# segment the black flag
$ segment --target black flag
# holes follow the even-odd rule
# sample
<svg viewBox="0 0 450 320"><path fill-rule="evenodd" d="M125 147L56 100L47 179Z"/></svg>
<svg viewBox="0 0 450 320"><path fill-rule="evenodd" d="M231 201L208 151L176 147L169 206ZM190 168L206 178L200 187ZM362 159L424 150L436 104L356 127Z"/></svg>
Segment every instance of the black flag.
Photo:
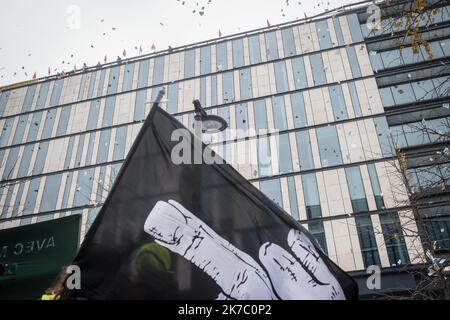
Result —
<svg viewBox="0 0 450 320"><path fill-rule="evenodd" d="M132 147L102 208L87 234L74 263L81 269L81 288L76 292L89 299L352 299L357 297L358 292L356 283L324 254L315 239L298 223L257 189L228 164L176 164L171 157L172 152L180 145L180 139L173 141L172 133L177 129L185 129L178 121L158 107L153 107ZM190 156L183 150L180 155L194 159L197 144L192 134L188 132ZM200 144L200 150L211 150Z"/></svg>

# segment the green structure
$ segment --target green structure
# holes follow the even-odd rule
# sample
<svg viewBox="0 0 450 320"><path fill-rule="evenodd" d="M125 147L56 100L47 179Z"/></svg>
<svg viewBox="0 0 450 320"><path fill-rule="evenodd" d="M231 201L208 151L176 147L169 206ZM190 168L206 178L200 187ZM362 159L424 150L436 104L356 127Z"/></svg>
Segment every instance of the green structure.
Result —
<svg viewBox="0 0 450 320"><path fill-rule="evenodd" d="M38 299L42 294L53 282L63 266L69 265L76 253L79 241L80 215L75 215L49 221L0 231L0 299Z"/></svg>

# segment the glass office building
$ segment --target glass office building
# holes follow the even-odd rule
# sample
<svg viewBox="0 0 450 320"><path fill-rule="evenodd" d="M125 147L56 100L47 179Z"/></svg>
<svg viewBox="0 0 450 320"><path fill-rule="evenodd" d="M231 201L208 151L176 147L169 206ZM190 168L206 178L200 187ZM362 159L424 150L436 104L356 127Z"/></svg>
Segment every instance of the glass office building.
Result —
<svg viewBox="0 0 450 320"><path fill-rule="evenodd" d="M424 121L438 128L442 121L450 121L448 89L450 81L446 83L445 62L450 58L450 7L444 7L433 27L424 32L436 54L430 59L421 51L416 55L401 53L393 40L401 31L369 30L366 25L368 4L347 7L316 17L243 33L86 69L61 77L52 77L0 89L0 177L3 191L0 195L0 228L8 228L76 214L82 215L82 237L95 218L151 106L151 102L161 87L167 87L167 99L161 106L191 130L194 119L192 99L199 99L208 113L222 116L230 126L226 131L206 137L205 141L257 187L314 234L327 255L342 268L365 281L367 267L374 264L401 278L400 267L416 262L416 251L422 249L420 244L405 236L402 224L409 223L406 191L392 165L397 163L393 146L399 145L408 155L417 186L421 183L414 166L420 167L444 144L430 136L419 136L408 129L411 124ZM439 197L440 219L429 219L437 240L448 245L450 235L449 202L445 192ZM255 157L255 161L238 161L240 157ZM276 139L267 133L276 130L279 134ZM392 13L388 7L381 15ZM449 170L440 173L449 176Z"/></svg>

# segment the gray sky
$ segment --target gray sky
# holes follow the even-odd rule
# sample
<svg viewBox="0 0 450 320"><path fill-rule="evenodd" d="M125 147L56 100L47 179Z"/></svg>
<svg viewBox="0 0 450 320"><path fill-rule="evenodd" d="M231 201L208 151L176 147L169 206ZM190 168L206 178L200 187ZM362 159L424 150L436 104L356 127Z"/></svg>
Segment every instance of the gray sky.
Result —
<svg viewBox="0 0 450 320"><path fill-rule="evenodd" d="M137 56L141 45L144 54L152 52L151 47L154 42L157 51L167 49L169 45L174 47L218 37L219 28L224 36L267 26L266 19L272 24L283 23L304 17L304 12L309 16L324 12L325 8L333 9L344 4L358 2L357 0L310 0L306 1L278 0L90 0L3 0L0 12L0 86L31 79L34 73L39 77L47 76L49 66L53 75L61 70L70 71L76 65L79 69L85 61L89 66L103 60L106 54L109 61L113 61L126 50L127 57ZM198 14L203 10L203 15Z"/></svg>

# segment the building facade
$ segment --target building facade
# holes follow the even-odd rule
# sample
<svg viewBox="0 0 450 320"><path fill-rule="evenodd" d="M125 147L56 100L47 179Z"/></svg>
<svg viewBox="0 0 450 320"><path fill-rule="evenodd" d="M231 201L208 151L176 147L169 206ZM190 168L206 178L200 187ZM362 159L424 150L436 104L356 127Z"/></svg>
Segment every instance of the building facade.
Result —
<svg viewBox="0 0 450 320"><path fill-rule="evenodd" d="M428 134L424 138L408 129L412 124L425 122L437 128L442 121L449 123L448 95L445 66L450 56L450 6L444 6L433 27L423 31L436 53L430 60L424 52L408 55L408 46L400 50L393 39L401 36L401 26L389 31L367 27L368 3L347 7L321 16L226 37L82 70L60 77L52 77L0 89L0 174L2 191L0 195L0 228L9 228L75 214L82 214L82 237L93 222L122 164L150 109L151 103L162 86L167 88L167 98L161 105L187 127L192 128L194 117L192 99L199 99L208 113L222 116L230 126L225 132L208 136L205 141L257 187L314 234L328 256L342 268L365 282L367 266L378 265L386 272L387 286L406 286L411 279L401 278L400 269L406 265L424 262L416 255L423 249L421 243L407 236L401 225L418 228L408 220L407 192L395 171L395 146L406 152L416 187L420 189L420 174L417 170L446 143ZM437 240L446 246L450 237L449 203L444 191L437 202L428 205L441 211L436 220L430 222ZM396 8L387 7L381 11L383 16L390 16Z"/></svg>

